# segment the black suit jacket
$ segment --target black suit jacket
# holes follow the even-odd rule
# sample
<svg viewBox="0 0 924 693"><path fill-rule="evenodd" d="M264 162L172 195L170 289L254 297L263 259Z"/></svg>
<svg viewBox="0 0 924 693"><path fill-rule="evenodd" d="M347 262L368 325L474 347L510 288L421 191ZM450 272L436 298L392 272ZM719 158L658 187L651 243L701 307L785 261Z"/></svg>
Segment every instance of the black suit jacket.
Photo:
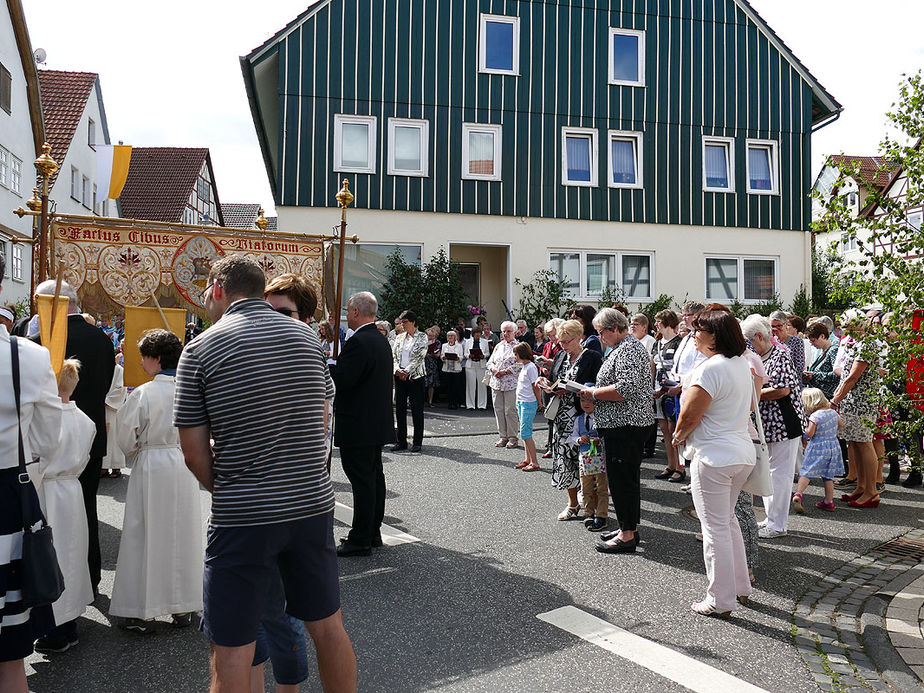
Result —
<svg viewBox="0 0 924 693"><path fill-rule="evenodd" d="M388 341L378 330L373 322L358 329L344 344L336 365L331 370L336 387L335 408L335 445L339 447L356 447L382 445L396 441L392 413L393 357Z"/></svg>
<svg viewBox="0 0 924 693"><path fill-rule="evenodd" d="M114 345L102 330L87 323L80 314L68 315L68 334L65 353L65 358L75 358L81 362L79 381L70 399L96 424L97 433L90 451L90 457L105 457L107 449L107 439L105 415L105 398L111 387L115 366Z"/></svg>

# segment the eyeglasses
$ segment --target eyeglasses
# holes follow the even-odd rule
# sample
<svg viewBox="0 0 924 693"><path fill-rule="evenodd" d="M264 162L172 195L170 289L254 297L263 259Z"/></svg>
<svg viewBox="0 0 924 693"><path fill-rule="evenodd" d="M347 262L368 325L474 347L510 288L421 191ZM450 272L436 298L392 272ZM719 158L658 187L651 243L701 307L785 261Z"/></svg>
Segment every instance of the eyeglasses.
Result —
<svg viewBox="0 0 924 693"><path fill-rule="evenodd" d="M297 316L299 311L280 307L274 309L276 312L289 317Z"/></svg>
<svg viewBox="0 0 924 693"><path fill-rule="evenodd" d="M222 286L219 281L216 279L206 285L201 292L200 295L204 303L207 293L211 290L216 286L220 288Z"/></svg>

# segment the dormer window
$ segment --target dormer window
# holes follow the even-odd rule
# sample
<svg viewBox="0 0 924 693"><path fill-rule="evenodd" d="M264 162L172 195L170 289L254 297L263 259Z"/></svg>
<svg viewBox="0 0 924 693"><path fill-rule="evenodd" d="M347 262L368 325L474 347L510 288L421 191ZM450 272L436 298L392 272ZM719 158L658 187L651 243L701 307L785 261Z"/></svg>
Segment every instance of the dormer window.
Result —
<svg viewBox="0 0 924 693"><path fill-rule="evenodd" d="M483 73L514 75L519 75L519 18L509 16L482 14L480 18L480 30L479 71Z"/></svg>
<svg viewBox="0 0 924 693"><path fill-rule="evenodd" d="M617 28L611 28L609 34L609 85L637 86L641 87L645 86L645 31Z"/></svg>

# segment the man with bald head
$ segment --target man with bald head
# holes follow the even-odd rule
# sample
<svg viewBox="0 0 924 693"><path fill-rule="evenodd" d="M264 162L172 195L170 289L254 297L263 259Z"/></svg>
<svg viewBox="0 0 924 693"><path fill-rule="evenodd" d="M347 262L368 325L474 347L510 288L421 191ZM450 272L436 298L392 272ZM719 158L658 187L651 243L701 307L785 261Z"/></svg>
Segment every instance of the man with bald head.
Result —
<svg viewBox="0 0 924 693"><path fill-rule="evenodd" d="M97 494L103 458L107 449L107 438L105 416L105 399L112 382L115 365L115 357L112 343L102 330L87 323L80 313L77 294L67 282L62 282L59 295L69 299L65 357L81 361L80 380L71 398L80 410L93 420L97 432L91 449L89 462L79 478L83 493L89 531L88 563L94 594L98 594L98 588L101 577L101 563L97 511ZM54 296L56 280L49 280L39 284L34 294Z"/></svg>

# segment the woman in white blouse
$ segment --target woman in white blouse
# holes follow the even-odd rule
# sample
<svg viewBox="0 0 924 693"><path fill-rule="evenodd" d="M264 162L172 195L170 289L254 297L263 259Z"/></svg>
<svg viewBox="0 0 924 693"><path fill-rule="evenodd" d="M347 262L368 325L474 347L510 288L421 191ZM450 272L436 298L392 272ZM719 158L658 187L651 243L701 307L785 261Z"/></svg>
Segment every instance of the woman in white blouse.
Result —
<svg viewBox="0 0 924 693"><path fill-rule="evenodd" d="M442 365L442 373L447 382L449 409L458 409L462 402L462 372L463 346L458 340L458 333L451 329L447 334L447 342L442 345L440 358Z"/></svg>
<svg viewBox="0 0 924 693"><path fill-rule="evenodd" d="M500 438L495 443L495 447L516 448L519 434L519 420L516 408L516 395L517 379L521 366L517 361L512 349L516 344L515 334L517 329L516 324L510 321L504 321L501 326L502 341L497 344L488 361L487 368L491 373L492 377L489 384L492 390L493 405Z"/></svg>
<svg viewBox="0 0 924 693"><path fill-rule="evenodd" d="M747 428L755 392L750 366L743 356L746 346L740 326L731 313L721 306L709 306L697 315L692 323L697 348L707 359L691 373L672 442L676 446L685 445L684 457L693 460L691 475L694 504L703 529L703 551L708 583L705 599L690 606L695 613L727 618L736 605L736 600L745 604L751 591L743 537L733 509L756 460L755 448Z"/></svg>

